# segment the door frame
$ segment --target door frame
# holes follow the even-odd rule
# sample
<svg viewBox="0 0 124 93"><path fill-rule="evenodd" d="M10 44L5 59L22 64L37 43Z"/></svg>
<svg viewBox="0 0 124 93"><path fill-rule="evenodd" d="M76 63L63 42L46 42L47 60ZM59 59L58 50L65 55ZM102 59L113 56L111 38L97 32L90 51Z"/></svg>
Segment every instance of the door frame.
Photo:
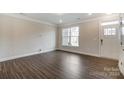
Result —
<svg viewBox="0 0 124 93"><path fill-rule="evenodd" d="M99 22L99 57L103 58L112 59L114 58L104 57L101 55L101 41L102 35L101 37L102 32L102 28L101 23L106 22L117 20L119 20L119 17L117 16L108 16L110 17L106 17L101 20L99 20L98 24ZM117 60L119 59L115 59L113 60ZM120 31L119 34L120 36ZM119 36L119 38L120 38L120 37ZM119 40L120 42L120 39Z"/></svg>

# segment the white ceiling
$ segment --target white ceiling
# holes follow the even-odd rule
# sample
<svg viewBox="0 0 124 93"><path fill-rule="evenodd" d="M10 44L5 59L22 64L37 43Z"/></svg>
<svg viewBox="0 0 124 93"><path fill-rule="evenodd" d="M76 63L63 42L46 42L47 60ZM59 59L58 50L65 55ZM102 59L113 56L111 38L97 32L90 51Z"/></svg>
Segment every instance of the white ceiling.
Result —
<svg viewBox="0 0 124 93"><path fill-rule="evenodd" d="M42 21L54 24L61 24L70 23L77 22L88 19L93 18L99 17L105 15L102 13L93 13L92 15L88 15L88 13L60 13L62 14L58 13L22 13L19 15L21 15L34 19L41 21ZM61 20L59 19L62 19L62 23L58 22Z"/></svg>

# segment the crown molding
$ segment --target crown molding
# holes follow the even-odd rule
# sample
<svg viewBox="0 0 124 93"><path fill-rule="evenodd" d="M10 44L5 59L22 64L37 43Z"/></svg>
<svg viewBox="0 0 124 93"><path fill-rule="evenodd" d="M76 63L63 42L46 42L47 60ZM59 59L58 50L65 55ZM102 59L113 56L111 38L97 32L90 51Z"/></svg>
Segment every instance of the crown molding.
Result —
<svg viewBox="0 0 124 93"><path fill-rule="evenodd" d="M63 27L75 25L88 22L95 21L97 20L101 22L103 21L110 20L112 18L118 18L120 16L116 14L117 15L107 15L99 17L87 19L81 20L77 22L67 23L58 25L58 27Z"/></svg>
<svg viewBox="0 0 124 93"><path fill-rule="evenodd" d="M100 21L106 21L102 19L110 19L111 17L115 17L116 18L120 16L116 14L117 15L107 15L99 17L87 19L81 20L77 22L68 23L62 24L60 24L56 25L58 24L53 24L48 22L36 20L37 19L30 18L24 15L22 15L18 13L0 13L0 15L4 15L13 17L21 19L30 21L39 23L47 25L49 25L57 27L63 27L68 26L75 25L88 22L99 20Z"/></svg>
<svg viewBox="0 0 124 93"><path fill-rule="evenodd" d="M1 13L0 15L4 15L17 18L30 21L42 24L53 26L58 27L56 26L58 25L54 24L48 22L42 21L38 21L40 20L35 19L22 15L18 13Z"/></svg>

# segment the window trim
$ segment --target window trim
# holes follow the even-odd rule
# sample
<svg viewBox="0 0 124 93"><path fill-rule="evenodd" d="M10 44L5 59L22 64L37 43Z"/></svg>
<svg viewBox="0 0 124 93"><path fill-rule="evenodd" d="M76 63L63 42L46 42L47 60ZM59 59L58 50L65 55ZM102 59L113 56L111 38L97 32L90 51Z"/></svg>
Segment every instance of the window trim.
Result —
<svg viewBox="0 0 124 93"><path fill-rule="evenodd" d="M104 30L103 33L104 36L116 36L117 32L116 30L118 30L114 27L109 27L102 29ZM113 31L113 29L114 29L114 30Z"/></svg>
<svg viewBox="0 0 124 93"><path fill-rule="evenodd" d="M67 27L62 29L62 37L61 41L62 39L62 44L60 44L64 47L79 47L80 45L79 40L80 34L80 30L79 26L70 26L72 27ZM71 37L78 37L78 46L74 46L70 44L66 45L63 45L63 37L69 37L69 43L71 43ZM74 27L78 27L79 30L78 31L79 35L77 36L71 36L71 28L73 28ZM63 30L65 29L70 29L70 35L68 36L63 36Z"/></svg>

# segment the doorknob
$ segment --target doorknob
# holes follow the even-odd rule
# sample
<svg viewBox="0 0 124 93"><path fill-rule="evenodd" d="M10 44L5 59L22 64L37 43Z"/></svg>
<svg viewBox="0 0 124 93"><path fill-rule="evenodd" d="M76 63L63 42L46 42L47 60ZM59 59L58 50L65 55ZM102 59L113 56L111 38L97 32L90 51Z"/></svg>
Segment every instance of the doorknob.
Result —
<svg viewBox="0 0 124 93"><path fill-rule="evenodd" d="M103 39L101 39L101 45L103 45Z"/></svg>

